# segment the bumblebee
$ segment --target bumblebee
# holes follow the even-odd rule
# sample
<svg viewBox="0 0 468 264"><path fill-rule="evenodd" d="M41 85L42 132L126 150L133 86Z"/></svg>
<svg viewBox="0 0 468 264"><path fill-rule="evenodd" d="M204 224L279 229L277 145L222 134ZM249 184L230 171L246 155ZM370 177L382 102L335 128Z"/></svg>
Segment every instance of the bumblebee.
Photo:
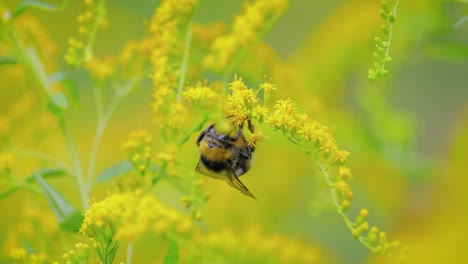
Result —
<svg viewBox="0 0 468 264"><path fill-rule="evenodd" d="M211 177L217 179L225 180L228 184L242 192L242 193L255 199L253 195L243 183L238 178L250 170L254 147L248 145L243 133L244 122L238 128L230 123L228 128L222 126L221 124L212 124L200 133L196 143L200 154L200 158L196 167L196 171L200 173ZM247 119L248 127L253 134L254 128L249 118Z"/></svg>

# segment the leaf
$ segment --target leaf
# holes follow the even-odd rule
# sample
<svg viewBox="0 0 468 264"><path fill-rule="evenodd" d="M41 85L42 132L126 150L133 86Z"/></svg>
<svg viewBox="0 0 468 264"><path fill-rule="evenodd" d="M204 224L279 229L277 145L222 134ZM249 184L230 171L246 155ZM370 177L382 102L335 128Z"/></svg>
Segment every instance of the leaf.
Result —
<svg viewBox="0 0 468 264"><path fill-rule="evenodd" d="M83 221L84 217L82 213L78 211L63 198L61 194L56 191L52 186L47 183L39 172L40 171L35 171L35 177L42 191L46 197L51 208L52 208L61 228L65 230L76 232L79 230Z"/></svg>
<svg viewBox="0 0 468 264"><path fill-rule="evenodd" d="M36 173L38 173L44 178L48 178L57 176L61 175L65 175L65 171L61 169L48 168L44 168L37 171L37 170L26 178L26 181L31 182L36 179Z"/></svg>
<svg viewBox="0 0 468 264"><path fill-rule="evenodd" d="M79 96L78 89L75 82L72 79L68 78L64 78L61 82L71 96L71 97L75 103L79 103Z"/></svg>
<svg viewBox="0 0 468 264"><path fill-rule="evenodd" d="M178 249L177 242L171 239L168 250L164 259L164 264L177 264L179 259Z"/></svg>
<svg viewBox="0 0 468 264"><path fill-rule="evenodd" d="M61 110L63 110L67 109L69 104L65 96L62 92L58 92L53 94L50 96L51 103L56 107Z"/></svg>
<svg viewBox="0 0 468 264"><path fill-rule="evenodd" d="M26 188L30 182L34 181L36 178L35 179L36 172L34 172L34 173L25 178L23 184L17 185L16 185L5 191L1 192L0 193L0 199L6 198L7 197L15 193L22 188ZM64 170L58 169L45 168L38 171L43 177L47 178L65 174Z"/></svg>
<svg viewBox="0 0 468 264"><path fill-rule="evenodd" d="M20 187L16 186L14 187L13 187L7 190L0 193L0 199L2 199L7 197L11 195L20 189L18 188Z"/></svg>
<svg viewBox="0 0 468 264"><path fill-rule="evenodd" d="M12 20L16 18L22 14L27 8L35 8L47 11L55 11L63 9L67 5L68 1L68 0L62 1L64 2L60 5L55 5L45 2L37 0L23 0L17 7L12 16Z"/></svg>
<svg viewBox="0 0 468 264"><path fill-rule="evenodd" d="M116 241L114 245L112 247L107 253L107 260L110 262L108 263L113 263L115 256L119 247L120 243L119 241Z"/></svg>
<svg viewBox="0 0 468 264"><path fill-rule="evenodd" d="M66 91L70 94L74 102L78 102L78 90L76 85L74 81L63 72L58 72L49 76L48 81L49 85L51 85L55 83L60 83L64 86Z"/></svg>
<svg viewBox="0 0 468 264"><path fill-rule="evenodd" d="M0 65L16 64L17 62L17 61L14 57L6 56L0 56Z"/></svg>
<svg viewBox="0 0 468 264"><path fill-rule="evenodd" d="M95 179L95 183L101 183L108 180L115 178L124 174L132 170L134 168L133 167L130 161L126 160L112 165L99 174L97 178Z"/></svg>

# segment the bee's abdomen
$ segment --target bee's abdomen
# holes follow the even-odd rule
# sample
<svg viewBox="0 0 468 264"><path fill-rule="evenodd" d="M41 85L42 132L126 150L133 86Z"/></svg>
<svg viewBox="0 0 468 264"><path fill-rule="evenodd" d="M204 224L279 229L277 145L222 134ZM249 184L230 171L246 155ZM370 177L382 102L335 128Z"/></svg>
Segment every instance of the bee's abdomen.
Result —
<svg viewBox="0 0 468 264"><path fill-rule="evenodd" d="M226 165L227 166L225 162L220 162L212 160L206 159L205 157L201 156L200 159L204 166L210 170L211 170L218 173L226 169Z"/></svg>

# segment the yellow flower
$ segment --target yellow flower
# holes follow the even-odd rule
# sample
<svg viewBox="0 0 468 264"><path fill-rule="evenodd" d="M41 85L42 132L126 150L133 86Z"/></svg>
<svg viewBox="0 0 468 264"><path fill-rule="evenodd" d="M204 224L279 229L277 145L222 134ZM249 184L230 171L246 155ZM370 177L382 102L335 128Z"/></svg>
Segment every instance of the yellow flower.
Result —
<svg viewBox="0 0 468 264"><path fill-rule="evenodd" d="M309 244L277 234L265 234L259 228L251 227L246 230L239 232L228 229L209 233L205 235L201 234L197 235L195 243L197 246L191 255L187 256L191 259L196 260L203 256L203 252L210 252L216 259L216 255L220 260L228 254L237 256L236 262L263 263L269 262L288 263L327 263L321 248L312 244Z"/></svg>
<svg viewBox="0 0 468 264"><path fill-rule="evenodd" d="M250 46L255 42L262 33L264 27L273 21L284 12L287 6L287 0L277 0L273 1L265 0L257 0L253 2L247 2L243 7L243 12L239 15L235 16L232 25L232 30L220 36L213 41L210 50L211 51L203 60L204 66L216 71L221 71L225 69L232 63L235 57L241 50Z"/></svg>
<svg viewBox="0 0 468 264"><path fill-rule="evenodd" d="M193 229L193 225L190 219L171 209L166 206L152 195L144 195L139 191L132 192L116 193L112 194L102 201L93 204L85 214L85 218L80 231L89 237L94 238L98 241L103 241L99 238L105 238L112 240L121 240L132 241L147 234L156 233L161 236L166 237L183 236L189 234Z"/></svg>
<svg viewBox="0 0 468 264"><path fill-rule="evenodd" d="M85 65L85 66L94 77L98 79L104 79L112 77L115 74L116 70L116 65L115 58L110 56L102 59L93 58L87 61Z"/></svg>
<svg viewBox="0 0 468 264"><path fill-rule="evenodd" d="M171 102L169 112L167 118L167 126L170 128L177 130L177 129L181 129L185 127L189 124L190 116L188 109L181 103L177 102Z"/></svg>
<svg viewBox="0 0 468 264"><path fill-rule="evenodd" d="M152 50L151 61L153 68L152 78L154 87L153 96L154 100L153 105L153 111L156 115L155 119L159 121L163 118L161 108L169 109L178 106L170 105L173 97L168 96L174 94L173 89L177 83L175 73L178 69L175 69L169 61L173 56L174 51L180 49L181 38L179 33L179 29L190 15L197 3L197 0L184 0L183 2L174 0L166 0L158 7L150 22L149 27L150 37L149 44ZM173 122L169 120L171 127L179 126L178 122Z"/></svg>
<svg viewBox="0 0 468 264"><path fill-rule="evenodd" d="M128 138L120 147L126 151L133 166L140 174L144 176L146 174L147 168L150 164L152 153L153 137L145 130L140 130L131 132Z"/></svg>
<svg viewBox="0 0 468 264"><path fill-rule="evenodd" d="M77 67L92 58L93 58L92 47L95 33L99 27L104 27L106 24L106 18L105 0L97 0L93 1L89 0L85 0L86 10L82 14L78 15L77 20L79 24L78 29L78 38L70 38L67 53L65 57L66 62L71 65Z"/></svg>
<svg viewBox="0 0 468 264"><path fill-rule="evenodd" d="M266 116L268 115L269 109L266 107L259 105L258 105L253 109L252 114L252 116L260 120Z"/></svg>
<svg viewBox="0 0 468 264"><path fill-rule="evenodd" d="M350 180L352 179L352 175L350 170L349 168L344 166L340 166L338 170L338 176L343 179L346 180Z"/></svg>
<svg viewBox="0 0 468 264"><path fill-rule="evenodd" d="M219 98L219 94L211 87L205 84L200 83L202 82L196 82L198 83L194 86L190 86L186 88L182 94L184 100L188 101L190 103L196 103L210 105L217 104Z"/></svg>
<svg viewBox="0 0 468 264"><path fill-rule="evenodd" d="M27 252L25 248L16 248L12 250L11 251L9 257L13 264L17 263L18 264L42 264L49 263L47 256L43 254L29 253Z"/></svg>
<svg viewBox="0 0 468 264"><path fill-rule="evenodd" d="M13 157L11 154L7 153L0 153L0 173L4 172L8 172L11 171L12 166L13 162Z"/></svg>

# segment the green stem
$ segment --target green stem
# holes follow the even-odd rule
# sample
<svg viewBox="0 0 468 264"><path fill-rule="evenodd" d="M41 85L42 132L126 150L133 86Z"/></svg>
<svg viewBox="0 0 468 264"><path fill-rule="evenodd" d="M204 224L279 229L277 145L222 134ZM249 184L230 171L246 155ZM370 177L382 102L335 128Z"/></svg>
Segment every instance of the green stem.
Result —
<svg viewBox="0 0 468 264"><path fill-rule="evenodd" d="M182 101L182 92L185 84L186 76L188 65L188 61L190 53L190 47L192 36L191 27L190 23L187 27L187 30L185 40L184 53L183 60L181 66L180 73L180 77L178 85L177 99L179 103Z"/></svg>
<svg viewBox="0 0 468 264"><path fill-rule="evenodd" d="M388 44L386 48L386 53L385 58L389 57L390 52L390 48L393 35L394 22L390 24L389 32L389 36L387 42ZM396 18L397 8L398 8L399 0L396 0L395 5L392 11L394 17ZM386 62L386 59L384 59L382 64L381 66L381 70L384 71Z"/></svg>
<svg viewBox="0 0 468 264"><path fill-rule="evenodd" d="M132 260L133 250L133 245L132 243L128 243L127 247L126 258L126 264L131 264Z"/></svg>
<svg viewBox="0 0 468 264"><path fill-rule="evenodd" d="M52 87L48 80L48 76L42 63L33 49L25 49L14 35L10 34L10 39L15 49L18 56L21 60L29 69L40 85L52 99L53 94ZM79 192L82 205L84 209L88 209L88 196L82 171L80 162L72 138L71 134L66 124L62 113L56 115L61 129L66 141L69 153L72 159L75 173L73 173L77 182Z"/></svg>
<svg viewBox="0 0 468 264"><path fill-rule="evenodd" d="M59 125L65 138L69 154L70 154L75 172L75 177L78 187L81 202L84 210L86 211L89 207L88 200L88 194L82 169L76 148L72 138L71 133L62 115L58 117Z"/></svg>
<svg viewBox="0 0 468 264"><path fill-rule="evenodd" d="M95 170L99 148L105 129L110 119L118 106L122 100L141 79L141 77L136 77L127 83L120 89L115 89L117 90L116 94L111 102L108 107L104 114L99 115L99 109L97 109L98 113L97 118L97 123L95 135L93 141L88 169L87 180L88 178L87 186L88 190L91 186L91 185ZM100 99L96 98L96 102Z"/></svg>
<svg viewBox="0 0 468 264"><path fill-rule="evenodd" d="M47 154L38 151L26 149L21 149L15 148L11 150L13 151L12 152L18 155L26 156L35 157L48 162L52 163L59 168L63 170L68 174L72 176L75 176L75 174L72 168L71 168L65 163Z"/></svg>
<svg viewBox="0 0 468 264"><path fill-rule="evenodd" d="M354 229L354 224L341 209L341 207L335 194L333 188L330 188L330 191L332 199L334 205L337 209L338 214L342 217L346 224L350 229ZM329 187L334 185L326 169L323 164L319 161L315 155L312 155L313 159L319 168L325 179Z"/></svg>
<svg viewBox="0 0 468 264"><path fill-rule="evenodd" d="M336 208L338 213L342 218L349 229L352 230L354 229L355 225L341 209L341 207L335 194L333 188L330 188L330 191L333 203ZM315 155L312 155L313 159L319 168L325 179L329 187L334 185L326 169L323 164L319 161ZM360 236L359 235L358 239L363 245L373 252L376 252L376 248L371 245L366 237Z"/></svg>

